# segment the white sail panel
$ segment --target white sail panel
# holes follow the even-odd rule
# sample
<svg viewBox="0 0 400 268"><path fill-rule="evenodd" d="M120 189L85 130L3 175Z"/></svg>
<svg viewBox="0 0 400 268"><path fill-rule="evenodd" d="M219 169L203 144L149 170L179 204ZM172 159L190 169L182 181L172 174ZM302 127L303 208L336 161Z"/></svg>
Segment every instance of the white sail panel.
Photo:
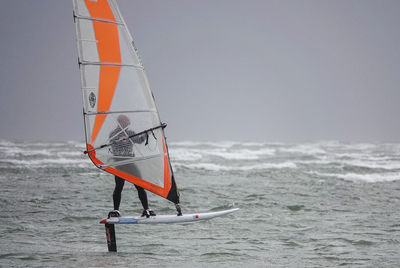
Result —
<svg viewBox="0 0 400 268"><path fill-rule="evenodd" d="M99 57L97 49L97 40L94 32L93 25L92 21L84 19L77 19L76 21L78 33L77 31L77 39L79 56L79 60L84 61L99 62Z"/></svg>
<svg viewBox="0 0 400 268"><path fill-rule="evenodd" d="M97 101L93 98L93 94L98 97L98 87L100 70L100 66L92 65L85 65L87 66L82 65L80 69L82 81L81 82L82 86L83 100L84 113L92 113L97 112Z"/></svg>
<svg viewBox="0 0 400 268"><path fill-rule="evenodd" d="M139 67L139 68L143 68L133 45L132 41L128 35L126 27L122 25L119 25L118 28L120 38L120 45L122 64L131 65L133 65Z"/></svg>
<svg viewBox="0 0 400 268"><path fill-rule="evenodd" d="M109 110L116 111L125 111L129 110L136 111L140 111L157 112L157 110L152 96L147 89L146 84L144 79L144 75L143 71L130 67L122 67L120 73L119 79L111 106ZM132 88L135 88L139 90L132 90Z"/></svg>

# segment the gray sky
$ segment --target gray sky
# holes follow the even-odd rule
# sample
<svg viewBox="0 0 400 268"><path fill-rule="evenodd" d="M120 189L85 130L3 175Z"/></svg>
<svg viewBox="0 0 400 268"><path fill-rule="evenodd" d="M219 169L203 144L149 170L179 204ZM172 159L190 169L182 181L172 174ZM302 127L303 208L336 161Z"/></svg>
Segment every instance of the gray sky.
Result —
<svg viewBox="0 0 400 268"><path fill-rule="evenodd" d="M369 142L377 141L400 142L399 106L400 94L400 1L341 0L333 1L201 0L141 0L119 0L119 6L133 36L148 75L162 120L168 123L167 134L169 140L227 140L250 141L308 141L331 140ZM0 58L1 62L0 75L0 139L19 140L83 140L82 103L71 1L37 0L0 0Z"/></svg>

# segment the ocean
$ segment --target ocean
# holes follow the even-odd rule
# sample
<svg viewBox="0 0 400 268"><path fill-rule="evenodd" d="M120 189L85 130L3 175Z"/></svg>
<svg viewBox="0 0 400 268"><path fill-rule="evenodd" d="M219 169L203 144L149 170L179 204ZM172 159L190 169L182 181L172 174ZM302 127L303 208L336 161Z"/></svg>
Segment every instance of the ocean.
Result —
<svg viewBox="0 0 400 268"><path fill-rule="evenodd" d="M0 144L0 204L1 208L0 227L0 267L219 267L400 267L400 144L370 143L344 143L333 141L309 143L204 142L170 142L169 146L172 165L180 192L183 213L215 211L239 207L238 212L208 221L182 224L156 225L121 225L116 227L118 253L108 253L103 226L99 222L112 208L113 177L96 168L83 153L84 144L80 142L14 142L2 140ZM138 215L142 212L136 189L128 182L123 192L121 210L122 215ZM175 214L173 203L148 192L151 208L158 214Z"/></svg>

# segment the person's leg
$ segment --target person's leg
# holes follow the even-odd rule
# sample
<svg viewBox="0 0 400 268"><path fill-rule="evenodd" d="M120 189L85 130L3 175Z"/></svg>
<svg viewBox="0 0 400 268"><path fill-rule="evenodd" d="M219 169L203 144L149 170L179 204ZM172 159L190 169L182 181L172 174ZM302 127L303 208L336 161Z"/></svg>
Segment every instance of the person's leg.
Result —
<svg viewBox="0 0 400 268"><path fill-rule="evenodd" d="M113 194L113 200L114 210L119 210L119 208L121 200L121 193L123 189L125 181L124 179L120 178L117 176L115 176L115 188Z"/></svg>
<svg viewBox="0 0 400 268"><path fill-rule="evenodd" d="M149 209L147 195L145 191L142 187L135 185L136 189L137 189L139 198L144 209L145 210Z"/></svg>

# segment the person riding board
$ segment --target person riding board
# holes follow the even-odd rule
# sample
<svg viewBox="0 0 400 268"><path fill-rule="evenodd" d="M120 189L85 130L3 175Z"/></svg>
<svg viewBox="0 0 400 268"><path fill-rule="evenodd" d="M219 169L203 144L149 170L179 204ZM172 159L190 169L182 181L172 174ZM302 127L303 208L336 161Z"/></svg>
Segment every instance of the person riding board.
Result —
<svg viewBox="0 0 400 268"><path fill-rule="evenodd" d="M130 119L127 116L122 114L117 117L118 126L109 134L109 139L111 146L111 152L115 157L116 161L126 160L123 157L134 157L133 146L134 143L141 144L146 140L146 134L135 136L133 135L137 134L132 130L127 128L131 125ZM109 213L109 217L120 217L119 209L121 200L121 194L124 186L125 180L115 175L115 188L113 192L113 202L114 210ZM134 184L138 192L139 198L143 207L142 217L156 216L155 212L149 208L147 196L146 191L141 187L135 184ZM129 164L129 169L134 173L136 177L141 177L138 169L137 169L133 163ZM119 160L118 157L121 157Z"/></svg>

